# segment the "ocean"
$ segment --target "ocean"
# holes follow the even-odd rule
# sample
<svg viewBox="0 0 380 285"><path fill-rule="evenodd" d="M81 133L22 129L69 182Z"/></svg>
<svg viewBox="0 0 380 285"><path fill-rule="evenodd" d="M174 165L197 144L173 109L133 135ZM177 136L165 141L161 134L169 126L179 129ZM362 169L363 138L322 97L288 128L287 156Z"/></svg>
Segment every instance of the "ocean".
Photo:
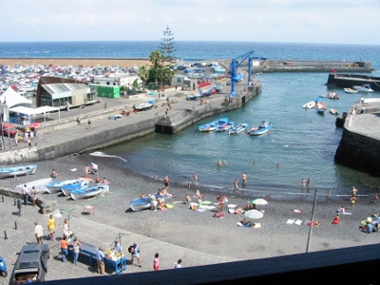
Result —
<svg viewBox="0 0 380 285"><path fill-rule="evenodd" d="M347 112L353 103L363 97L369 98L379 97L380 93L364 94L345 94L342 89L328 89L325 85L328 77L328 73L270 73L255 75L262 83L263 91L241 109L223 114L236 123L248 123L249 127L257 126L263 119L273 122L273 127L268 134L257 137L250 137L244 134L228 136L224 133L198 133L197 126L220 117L216 116L203 120L173 136L154 134L101 150L106 154L119 156L128 162L118 159L116 167L130 168L137 173L161 180L167 174L172 182L186 184L196 174L201 185L232 192L234 179L241 178L242 173L247 173L248 179L245 193L252 193L256 190L264 190L270 193L313 193L316 188L320 193L326 193L328 188L332 188L332 195L349 195L352 186L356 186L359 194L373 194L377 192L376 187L380 186L380 179L339 165L334 162L334 156L342 135L342 129L335 127L335 116L328 113L320 115L313 110L304 110L302 105L331 90L339 94L341 100L325 100L328 109L333 108L341 112ZM213 59L233 59L255 49L254 56L276 59L371 61L374 69L380 69L380 46L315 44L234 42L175 42L175 56L186 62L192 62ZM159 41L147 42L49 42L27 43L0 43L0 57L83 58L147 58L151 52L159 46ZM313 180L309 188L301 188L301 180L309 177ZM218 167L216 162L220 159L226 161L225 165ZM371 75L380 76L380 72L376 70Z"/></svg>

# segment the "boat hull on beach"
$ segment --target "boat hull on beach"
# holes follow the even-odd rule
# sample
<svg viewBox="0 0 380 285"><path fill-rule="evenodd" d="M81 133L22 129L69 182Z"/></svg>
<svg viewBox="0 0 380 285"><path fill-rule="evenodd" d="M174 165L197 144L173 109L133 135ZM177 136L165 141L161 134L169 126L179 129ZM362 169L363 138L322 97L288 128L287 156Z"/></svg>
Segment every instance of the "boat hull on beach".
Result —
<svg viewBox="0 0 380 285"><path fill-rule="evenodd" d="M52 193L57 193L62 191L62 187L66 186L67 185L78 183L82 181L82 180L77 179L74 179L70 180L62 180L56 181L52 180L45 185L48 190Z"/></svg>
<svg viewBox="0 0 380 285"><path fill-rule="evenodd" d="M98 185L96 186L78 189L71 191L70 195L73 200L77 200L81 199L90 198L98 195L104 193L108 192L108 185Z"/></svg>
<svg viewBox="0 0 380 285"><path fill-rule="evenodd" d="M0 168L0 179L25 175L29 175L34 174L37 168L37 164L33 164L35 165L27 165L11 167L4 168Z"/></svg>
<svg viewBox="0 0 380 285"><path fill-rule="evenodd" d="M89 185L89 181L85 180L78 180L73 182L62 186L61 189L62 193L66 196L70 196L71 191L77 190L78 189L87 188Z"/></svg>
<svg viewBox="0 0 380 285"><path fill-rule="evenodd" d="M17 191L22 191L22 190L25 184L27 188L29 192L29 193L33 194L32 191L32 187L35 187L35 189L37 192L38 193L51 193L51 192L46 186L46 184L50 183L52 180L52 178L44 178L46 179L41 179L33 181L27 183L23 183L16 186L15 189Z"/></svg>
<svg viewBox="0 0 380 285"><path fill-rule="evenodd" d="M144 198L139 198L131 201L130 203L130 207L132 210L133 211L137 212L145 209L149 209L151 206L151 199L150 197L146 197Z"/></svg>

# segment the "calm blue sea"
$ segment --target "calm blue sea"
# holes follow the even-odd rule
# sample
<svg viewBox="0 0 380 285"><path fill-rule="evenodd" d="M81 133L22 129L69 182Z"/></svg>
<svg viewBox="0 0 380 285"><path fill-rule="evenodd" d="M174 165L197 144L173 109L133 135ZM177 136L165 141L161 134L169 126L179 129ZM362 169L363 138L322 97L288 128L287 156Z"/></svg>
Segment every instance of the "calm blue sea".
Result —
<svg viewBox="0 0 380 285"><path fill-rule="evenodd" d="M328 113L320 115L313 110L302 110L302 105L329 91L326 87L328 73L271 73L256 75L263 83L263 92L241 109L224 114L236 123L248 123L250 127L258 125L261 120L273 121L274 126L269 134L258 137L250 137L244 134L229 136L223 133L197 133L197 124L173 136L154 134L123 144L103 149L106 154L121 156L129 162L117 161L119 167L127 167L154 178L161 179L168 174L173 182L186 184L195 172L198 176L200 184L217 186L232 191L234 178L241 178L242 173L246 172L248 176L247 190L266 190L270 192L281 192L302 193L318 189L324 194L330 186L335 194L348 194L354 184L359 190L359 194L372 193L377 191L369 186L380 186L380 179L371 177L363 173L349 169L334 163L334 155L343 131L335 127L335 116ZM371 61L374 69L380 69L380 46L276 43L234 42L176 42L176 56L185 61L198 61L208 59L233 59L254 49L256 56L272 59L337 60L356 60ZM0 43L0 57L105 58L147 58L152 50L157 49L159 42L51 42L25 43ZM341 113L349 110L350 106L361 97L380 97L380 93L366 94L346 94L340 89L335 89L342 99L334 101L325 99L326 108L335 108ZM301 180L311 176L313 186L308 189L301 189ZM216 163L219 158L228 164L218 168ZM202 124L218 118L214 117L198 122ZM376 71L371 74L380 77L380 72Z"/></svg>

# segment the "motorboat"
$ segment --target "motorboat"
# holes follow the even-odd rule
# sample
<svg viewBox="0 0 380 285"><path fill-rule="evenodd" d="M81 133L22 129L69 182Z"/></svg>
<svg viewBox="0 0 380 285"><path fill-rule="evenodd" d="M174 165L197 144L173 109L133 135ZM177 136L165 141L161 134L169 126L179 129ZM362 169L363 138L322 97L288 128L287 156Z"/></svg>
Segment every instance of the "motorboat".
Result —
<svg viewBox="0 0 380 285"><path fill-rule="evenodd" d="M307 103L302 106L303 108L307 109L311 109L315 107L315 101L311 101Z"/></svg>
<svg viewBox="0 0 380 285"><path fill-rule="evenodd" d="M242 124L240 124L230 129L229 130L228 134L230 135L231 134L238 134L242 132L247 128L248 124L244 123Z"/></svg>
<svg viewBox="0 0 380 285"><path fill-rule="evenodd" d="M61 189L62 193L66 196L70 196L70 193L74 190L86 188L90 185L89 184L90 181L83 179L82 180L78 180L67 184L62 186Z"/></svg>
<svg viewBox="0 0 380 285"><path fill-rule="evenodd" d="M108 192L108 185L99 185L95 186L84 188L73 190L71 191L70 195L73 200L77 200L80 199L93 197L98 195L104 193Z"/></svg>
<svg viewBox="0 0 380 285"><path fill-rule="evenodd" d="M138 111L143 111L147 110L152 109L156 101L157 100L153 99L143 103L137 104L134 105L134 109Z"/></svg>
<svg viewBox="0 0 380 285"><path fill-rule="evenodd" d="M71 184L78 183L82 181L81 179L61 180L55 181L52 178L51 181L47 183L46 183L45 187L51 192L49 193L54 193L61 192L63 186Z"/></svg>
<svg viewBox="0 0 380 285"><path fill-rule="evenodd" d="M350 88L344 88L344 92L352 94L355 94L359 92L358 90Z"/></svg>
<svg viewBox="0 0 380 285"><path fill-rule="evenodd" d="M223 118L218 120L202 125L198 126L198 130L201 132L208 132L216 130L217 127L224 125L227 123L228 123L228 118Z"/></svg>
<svg viewBox="0 0 380 285"><path fill-rule="evenodd" d="M32 193L32 187L35 187L35 189L37 192L38 193L51 193L51 192L46 186L46 184L50 183L52 180L52 178L44 178L46 179L41 179L25 183L20 184L15 186L15 190L21 192L24 186L26 185L26 187L29 193Z"/></svg>
<svg viewBox="0 0 380 285"><path fill-rule="evenodd" d="M329 110L331 114L335 115L339 115L339 113L336 109L330 108L330 110Z"/></svg>
<svg viewBox="0 0 380 285"><path fill-rule="evenodd" d="M272 122L262 121L258 127L251 128L251 129L247 131L247 134L253 136L258 136L266 133L272 128L273 124Z"/></svg>
<svg viewBox="0 0 380 285"><path fill-rule="evenodd" d="M331 91L328 93L329 99L333 100L334 99L340 99L339 95L336 93L332 91Z"/></svg>
<svg viewBox="0 0 380 285"><path fill-rule="evenodd" d="M231 129L233 126L234 128L234 122L227 122L226 124L222 125L221 125L216 128L215 129L216 132L221 132Z"/></svg>
<svg viewBox="0 0 380 285"><path fill-rule="evenodd" d="M37 164L33 164L35 165L26 165L3 168L0 168L0 179L6 178L9 177L13 177L25 175L29 175L34 174L37 168Z"/></svg>
<svg viewBox="0 0 380 285"><path fill-rule="evenodd" d="M372 89L370 84L363 84L360 86L353 86L353 90L354 89L361 92L374 92L374 90Z"/></svg>
<svg viewBox="0 0 380 285"><path fill-rule="evenodd" d="M326 110L327 109L325 104L323 103L323 99L321 98L316 98L315 101L315 108L317 112L317 113L321 114L325 114L324 113Z"/></svg>
<svg viewBox="0 0 380 285"><path fill-rule="evenodd" d="M130 208L134 211L140 211L145 209L149 209L151 206L151 198L149 197L145 197L143 198L139 198L131 201L130 204Z"/></svg>

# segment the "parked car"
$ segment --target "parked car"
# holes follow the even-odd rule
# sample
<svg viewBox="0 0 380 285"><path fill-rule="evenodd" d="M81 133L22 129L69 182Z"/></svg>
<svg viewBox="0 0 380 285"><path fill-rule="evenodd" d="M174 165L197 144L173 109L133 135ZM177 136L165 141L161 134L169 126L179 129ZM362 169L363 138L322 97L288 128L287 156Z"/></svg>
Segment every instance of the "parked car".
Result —
<svg viewBox="0 0 380 285"><path fill-rule="evenodd" d="M45 281L45 276L47 272L47 261L50 257L49 248L47 244L43 244L31 243L23 246L21 250L14 266L10 280L10 285L16 284L29 283L34 283L38 282Z"/></svg>

